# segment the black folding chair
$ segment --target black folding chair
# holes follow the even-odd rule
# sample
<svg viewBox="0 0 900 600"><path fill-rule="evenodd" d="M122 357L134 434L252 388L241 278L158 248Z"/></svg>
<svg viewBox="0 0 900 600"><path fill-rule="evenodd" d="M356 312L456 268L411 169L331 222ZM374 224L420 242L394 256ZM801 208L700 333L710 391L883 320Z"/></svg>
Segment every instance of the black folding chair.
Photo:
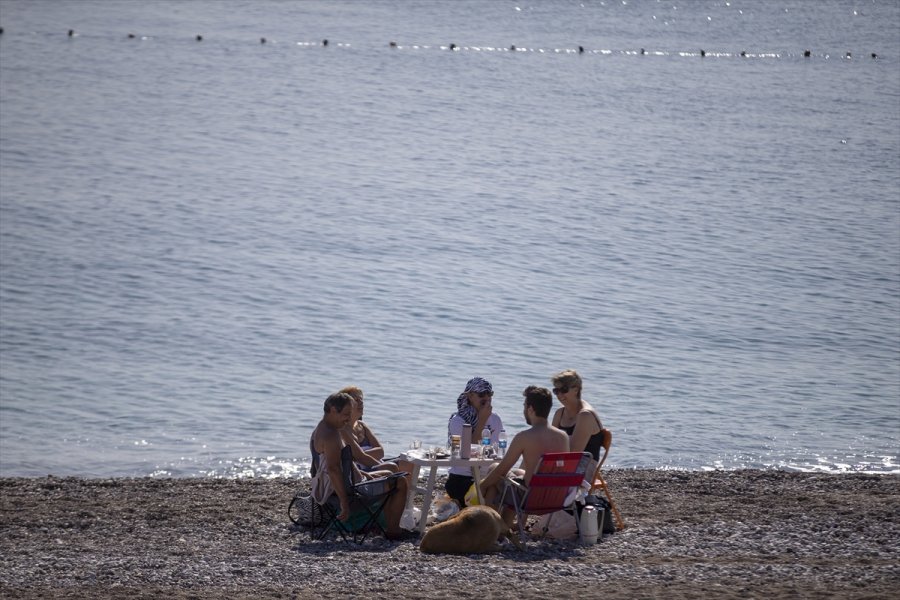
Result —
<svg viewBox="0 0 900 600"><path fill-rule="evenodd" d="M321 540L332 530L337 531L344 540L351 536L357 544L361 544L371 531L385 532L380 520L386 505L392 495L397 492L398 481L406 474L398 473L383 477L352 483L352 454L349 447L344 447L341 454L341 467L344 485L347 491L351 514L351 519L346 523L339 520L340 504L337 494L332 494L325 503L317 505L321 511L323 517L320 531L316 531L317 527L312 526L311 537ZM318 467L318 457L313 452L313 474ZM360 525L359 520L363 521Z"/></svg>
<svg viewBox="0 0 900 600"><path fill-rule="evenodd" d="M351 535L356 543L361 544L373 530L384 534L385 530L380 520L386 505L390 498L397 490L398 480L405 475L396 473L385 477L364 481L354 485L347 485L351 515L351 519L346 523L342 522L337 518L340 512L340 504L336 495L332 495L326 503L321 506L325 516L323 528L315 539L322 539L332 530L337 531L345 541ZM364 519L363 523L359 524L357 519Z"/></svg>

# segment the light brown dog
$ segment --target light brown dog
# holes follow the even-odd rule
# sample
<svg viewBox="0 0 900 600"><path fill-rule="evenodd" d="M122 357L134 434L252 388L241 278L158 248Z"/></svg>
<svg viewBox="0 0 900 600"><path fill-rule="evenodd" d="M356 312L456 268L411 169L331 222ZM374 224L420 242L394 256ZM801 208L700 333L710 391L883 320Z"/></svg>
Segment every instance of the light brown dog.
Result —
<svg viewBox="0 0 900 600"><path fill-rule="evenodd" d="M446 521L430 528L420 542L420 551L427 553L476 554L499 550L498 540L506 536L521 550L521 545L516 535L503 520L496 510L488 506L475 505L464 509Z"/></svg>

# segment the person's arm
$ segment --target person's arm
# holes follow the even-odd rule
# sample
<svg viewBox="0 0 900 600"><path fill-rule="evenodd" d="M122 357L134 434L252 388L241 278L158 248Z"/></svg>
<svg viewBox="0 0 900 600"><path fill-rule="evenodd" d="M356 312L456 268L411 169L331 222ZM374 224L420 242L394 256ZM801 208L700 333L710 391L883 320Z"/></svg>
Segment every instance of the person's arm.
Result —
<svg viewBox="0 0 900 600"><path fill-rule="evenodd" d="M464 424L464 420L457 415L452 416L448 423L448 438L453 435L459 435L461 436Z"/></svg>
<svg viewBox="0 0 900 600"><path fill-rule="evenodd" d="M481 434L492 414L492 398L487 398L481 401L483 402L477 411L478 415L476 426L473 430L472 434L473 438L473 443L477 440L481 440Z"/></svg>
<svg viewBox="0 0 900 600"><path fill-rule="evenodd" d="M347 428L341 429L341 436L345 443L350 446L354 462L361 464L367 467L372 467L381 464L379 460L372 456L361 448L352 432Z"/></svg>
<svg viewBox="0 0 900 600"><path fill-rule="evenodd" d="M507 474L523 454L524 445L521 438L517 435L512 440L505 456L500 462L481 482L481 486L482 496L486 496L489 489L501 481Z"/></svg>
<svg viewBox="0 0 900 600"><path fill-rule="evenodd" d="M326 435L323 443L326 460L328 467L328 474L333 488L339 500L341 510L337 518L343 522L347 521L350 516L349 501L347 490L345 489L341 461L341 454L342 446L340 434Z"/></svg>
<svg viewBox="0 0 900 600"><path fill-rule="evenodd" d="M561 421L562 411L563 413L563 408L560 408L555 411L551 422L552 426L558 428Z"/></svg>
<svg viewBox="0 0 900 600"><path fill-rule="evenodd" d="M574 431L570 439L570 450L574 452L583 452L591 436L595 434L599 431L599 421L591 410L583 410L578 414Z"/></svg>
<svg viewBox="0 0 900 600"><path fill-rule="evenodd" d="M491 443L496 446L499 442L499 436L500 432L503 428L502 419L501 421L500 417L494 412L488 422L492 425L491 436Z"/></svg>
<svg viewBox="0 0 900 600"><path fill-rule="evenodd" d="M372 431L364 422L360 421L365 433L365 435L371 445L365 452L372 457L380 461L384 457L385 453L384 449Z"/></svg>

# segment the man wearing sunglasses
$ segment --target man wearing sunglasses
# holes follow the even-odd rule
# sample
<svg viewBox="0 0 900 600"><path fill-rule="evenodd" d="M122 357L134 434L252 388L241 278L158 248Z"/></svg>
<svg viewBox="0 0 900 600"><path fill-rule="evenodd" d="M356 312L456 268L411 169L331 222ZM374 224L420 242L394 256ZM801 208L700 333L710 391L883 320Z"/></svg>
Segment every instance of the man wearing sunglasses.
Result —
<svg viewBox="0 0 900 600"><path fill-rule="evenodd" d="M491 383L480 377L474 377L467 382L464 392L457 397L457 411L451 417L448 424L448 436L461 435L465 424L471 425L473 438L478 440L485 427L491 432L491 443L495 445L499 442L499 434L503 427L500 417L492 411L492 401L493 391ZM474 481L469 468L451 467L445 487L447 494L459 504L462 509L466 506L465 496Z"/></svg>

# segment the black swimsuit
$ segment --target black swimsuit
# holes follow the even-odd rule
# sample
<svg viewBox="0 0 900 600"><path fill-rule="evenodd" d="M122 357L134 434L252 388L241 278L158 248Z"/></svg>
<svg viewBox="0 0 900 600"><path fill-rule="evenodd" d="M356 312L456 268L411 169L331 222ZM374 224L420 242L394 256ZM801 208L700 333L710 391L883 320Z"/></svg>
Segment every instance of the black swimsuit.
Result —
<svg viewBox="0 0 900 600"><path fill-rule="evenodd" d="M585 452L590 452L595 460L599 460L600 450L602 448L603 436L602 425L601 430L591 436L588 441L584 449ZM575 429L575 425L565 427L560 424L558 427L565 432L571 437L573 434Z"/></svg>

